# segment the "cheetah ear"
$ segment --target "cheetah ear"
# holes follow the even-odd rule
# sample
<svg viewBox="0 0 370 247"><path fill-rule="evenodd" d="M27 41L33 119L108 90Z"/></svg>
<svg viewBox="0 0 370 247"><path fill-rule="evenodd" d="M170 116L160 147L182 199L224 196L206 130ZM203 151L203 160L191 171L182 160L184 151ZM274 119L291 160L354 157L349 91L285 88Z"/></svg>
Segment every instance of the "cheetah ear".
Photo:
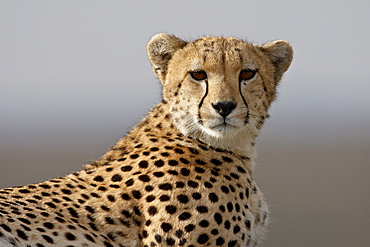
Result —
<svg viewBox="0 0 370 247"><path fill-rule="evenodd" d="M275 68L275 72L274 77L276 82L278 82L281 78L283 74L287 71L292 61L293 57L293 50L291 46L287 41L283 40L277 40L275 41L269 42L263 45L261 48L268 56Z"/></svg>
<svg viewBox="0 0 370 247"><path fill-rule="evenodd" d="M147 46L147 53L152 65L152 68L157 77L164 83L167 72L169 62L175 52L179 49L183 48L187 43L184 41L174 36L164 33L159 33L152 37Z"/></svg>

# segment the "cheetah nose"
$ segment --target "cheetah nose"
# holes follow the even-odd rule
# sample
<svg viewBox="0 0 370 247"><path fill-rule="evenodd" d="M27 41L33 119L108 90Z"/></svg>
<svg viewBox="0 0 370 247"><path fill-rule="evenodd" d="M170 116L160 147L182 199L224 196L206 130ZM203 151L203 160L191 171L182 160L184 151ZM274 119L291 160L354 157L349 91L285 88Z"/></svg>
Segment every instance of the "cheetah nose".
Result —
<svg viewBox="0 0 370 247"><path fill-rule="evenodd" d="M235 103L231 101L226 101L228 102L222 102L212 103L212 107L222 116L225 117L231 113L236 106L236 103Z"/></svg>

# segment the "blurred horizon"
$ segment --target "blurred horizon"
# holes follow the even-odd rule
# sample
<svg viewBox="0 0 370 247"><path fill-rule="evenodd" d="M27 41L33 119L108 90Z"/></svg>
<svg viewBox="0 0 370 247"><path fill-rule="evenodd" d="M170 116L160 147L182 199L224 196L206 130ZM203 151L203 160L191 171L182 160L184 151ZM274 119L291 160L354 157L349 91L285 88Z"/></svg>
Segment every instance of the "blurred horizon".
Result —
<svg viewBox="0 0 370 247"><path fill-rule="evenodd" d="M367 195L370 187L370 96L369 44L370 2L362 0L348 1L249 1L190 1L180 7L173 1L152 2L96 1L6 1L0 1L0 163L0 188L40 182L81 169L84 164L99 157L138 122L161 98L161 85L152 72L146 53L146 44L154 34L162 32L173 34L185 40L192 40L205 35L232 36L260 44L277 39L286 39L292 44L295 53L292 65L278 86L278 97L270 111L271 115L257 141L258 160L254 175L271 208L271 222L264 246L285 247L314 247L368 246L370 223L370 199Z"/></svg>

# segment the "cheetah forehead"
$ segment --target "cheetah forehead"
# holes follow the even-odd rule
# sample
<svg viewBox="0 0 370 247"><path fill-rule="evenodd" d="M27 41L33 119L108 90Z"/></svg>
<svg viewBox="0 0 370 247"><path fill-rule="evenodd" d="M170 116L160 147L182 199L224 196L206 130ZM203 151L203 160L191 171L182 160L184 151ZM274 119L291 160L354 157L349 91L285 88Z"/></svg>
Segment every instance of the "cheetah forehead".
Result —
<svg viewBox="0 0 370 247"><path fill-rule="evenodd" d="M257 69L256 60L262 55L258 48L253 45L236 38L222 37L203 37L189 44L177 53L177 57L184 61L184 57L189 58L189 70L198 70L206 68L211 69L218 69L223 68L226 66L237 69Z"/></svg>

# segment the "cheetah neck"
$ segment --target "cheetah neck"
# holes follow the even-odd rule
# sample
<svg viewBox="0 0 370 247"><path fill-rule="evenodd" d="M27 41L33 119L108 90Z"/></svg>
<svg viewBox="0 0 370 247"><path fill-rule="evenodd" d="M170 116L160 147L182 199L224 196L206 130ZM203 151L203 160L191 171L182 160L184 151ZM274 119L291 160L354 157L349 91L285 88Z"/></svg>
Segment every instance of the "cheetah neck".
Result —
<svg viewBox="0 0 370 247"><path fill-rule="evenodd" d="M197 130L190 132L181 131L182 127L175 123L168 109L168 104L164 102L161 102L153 108L143 120L135 127L131 130L129 134L118 142L112 149L113 150L125 151L129 152L135 145L135 143L140 143L145 142L148 137L159 138L173 138L177 140L184 140L188 143L196 141L205 144L210 147L217 149L221 149L241 156L246 156L255 159L256 157L255 142L255 137L248 129L236 136L223 138L210 136L199 130Z"/></svg>

